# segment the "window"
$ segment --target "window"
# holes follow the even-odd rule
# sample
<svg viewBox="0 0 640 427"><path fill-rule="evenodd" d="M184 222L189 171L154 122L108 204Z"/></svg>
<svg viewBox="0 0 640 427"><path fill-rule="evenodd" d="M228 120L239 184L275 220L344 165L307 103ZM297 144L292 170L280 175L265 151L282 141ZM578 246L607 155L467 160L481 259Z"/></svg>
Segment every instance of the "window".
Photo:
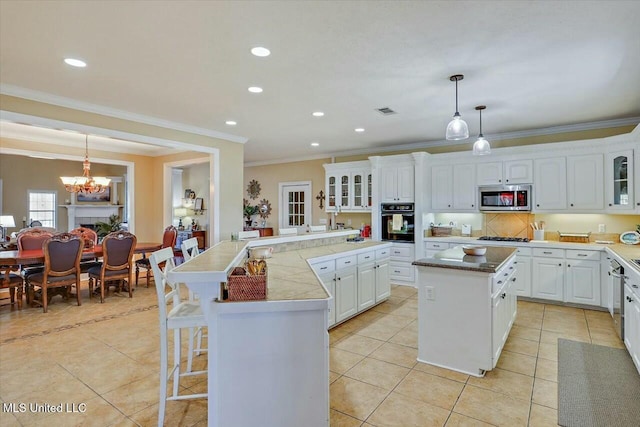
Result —
<svg viewBox="0 0 640 427"><path fill-rule="evenodd" d="M311 224L312 219L311 210L311 202L310 198L311 192L311 182L294 182L292 183L280 183L280 197L279 226L282 228L290 228L294 227L298 228L298 233L306 232L306 225Z"/></svg>
<svg viewBox="0 0 640 427"><path fill-rule="evenodd" d="M28 190L28 208L29 220L27 225L34 221L39 221L43 227L49 227L56 228L56 192L52 191L48 191Z"/></svg>

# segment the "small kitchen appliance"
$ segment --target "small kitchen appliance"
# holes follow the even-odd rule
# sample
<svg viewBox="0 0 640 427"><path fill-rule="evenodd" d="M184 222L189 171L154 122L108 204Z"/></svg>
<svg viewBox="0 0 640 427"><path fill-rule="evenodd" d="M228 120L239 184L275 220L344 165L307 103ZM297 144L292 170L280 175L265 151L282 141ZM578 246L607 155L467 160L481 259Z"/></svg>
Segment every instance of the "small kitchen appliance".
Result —
<svg viewBox="0 0 640 427"><path fill-rule="evenodd" d="M501 212L520 211L531 211L531 201L532 189L531 185L505 185L501 186L484 186L478 187L479 195L479 211L497 211Z"/></svg>

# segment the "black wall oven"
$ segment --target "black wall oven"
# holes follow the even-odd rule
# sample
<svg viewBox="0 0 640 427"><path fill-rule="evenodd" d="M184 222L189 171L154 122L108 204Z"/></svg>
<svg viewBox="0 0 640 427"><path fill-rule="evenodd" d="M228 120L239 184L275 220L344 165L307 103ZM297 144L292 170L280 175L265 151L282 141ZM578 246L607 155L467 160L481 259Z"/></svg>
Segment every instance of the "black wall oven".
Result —
<svg viewBox="0 0 640 427"><path fill-rule="evenodd" d="M381 204L381 239L384 241L393 241L411 243L415 243L415 226L414 203L393 203L391 204Z"/></svg>

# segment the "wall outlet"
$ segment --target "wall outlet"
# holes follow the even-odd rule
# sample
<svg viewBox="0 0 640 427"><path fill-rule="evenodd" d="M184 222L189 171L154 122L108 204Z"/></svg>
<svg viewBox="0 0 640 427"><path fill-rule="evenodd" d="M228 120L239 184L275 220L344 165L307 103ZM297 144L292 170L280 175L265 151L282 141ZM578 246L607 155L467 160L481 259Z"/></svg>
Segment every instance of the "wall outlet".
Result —
<svg viewBox="0 0 640 427"><path fill-rule="evenodd" d="M327 224L327 220L326 218L323 218L319 219L319 224L321 225L325 225Z"/></svg>
<svg viewBox="0 0 640 427"><path fill-rule="evenodd" d="M430 286L428 286L425 288L426 292L426 299L429 300L435 300L435 291L434 287Z"/></svg>
<svg viewBox="0 0 640 427"><path fill-rule="evenodd" d="M604 224L599 224L598 227L598 232L601 233L605 233L606 231L606 225Z"/></svg>

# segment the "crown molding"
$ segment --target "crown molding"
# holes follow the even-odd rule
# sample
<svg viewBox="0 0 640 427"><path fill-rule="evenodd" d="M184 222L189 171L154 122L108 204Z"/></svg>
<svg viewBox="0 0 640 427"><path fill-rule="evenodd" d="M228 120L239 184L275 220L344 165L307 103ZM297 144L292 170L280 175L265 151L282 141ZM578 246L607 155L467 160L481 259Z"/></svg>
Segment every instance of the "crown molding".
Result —
<svg viewBox="0 0 640 427"><path fill-rule="evenodd" d="M224 140L243 144L247 142L248 138L175 122L144 115L85 102L47 93L7 84L0 84L0 94L22 98L30 100L97 114L101 115L145 124L190 133Z"/></svg>
<svg viewBox="0 0 640 427"><path fill-rule="evenodd" d="M325 159L332 159L332 154L317 154L319 155L290 158L282 159L267 160L263 161L249 162L244 163L244 167L249 167L264 166L278 164L290 163L295 162L316 160Z"/></svg>

